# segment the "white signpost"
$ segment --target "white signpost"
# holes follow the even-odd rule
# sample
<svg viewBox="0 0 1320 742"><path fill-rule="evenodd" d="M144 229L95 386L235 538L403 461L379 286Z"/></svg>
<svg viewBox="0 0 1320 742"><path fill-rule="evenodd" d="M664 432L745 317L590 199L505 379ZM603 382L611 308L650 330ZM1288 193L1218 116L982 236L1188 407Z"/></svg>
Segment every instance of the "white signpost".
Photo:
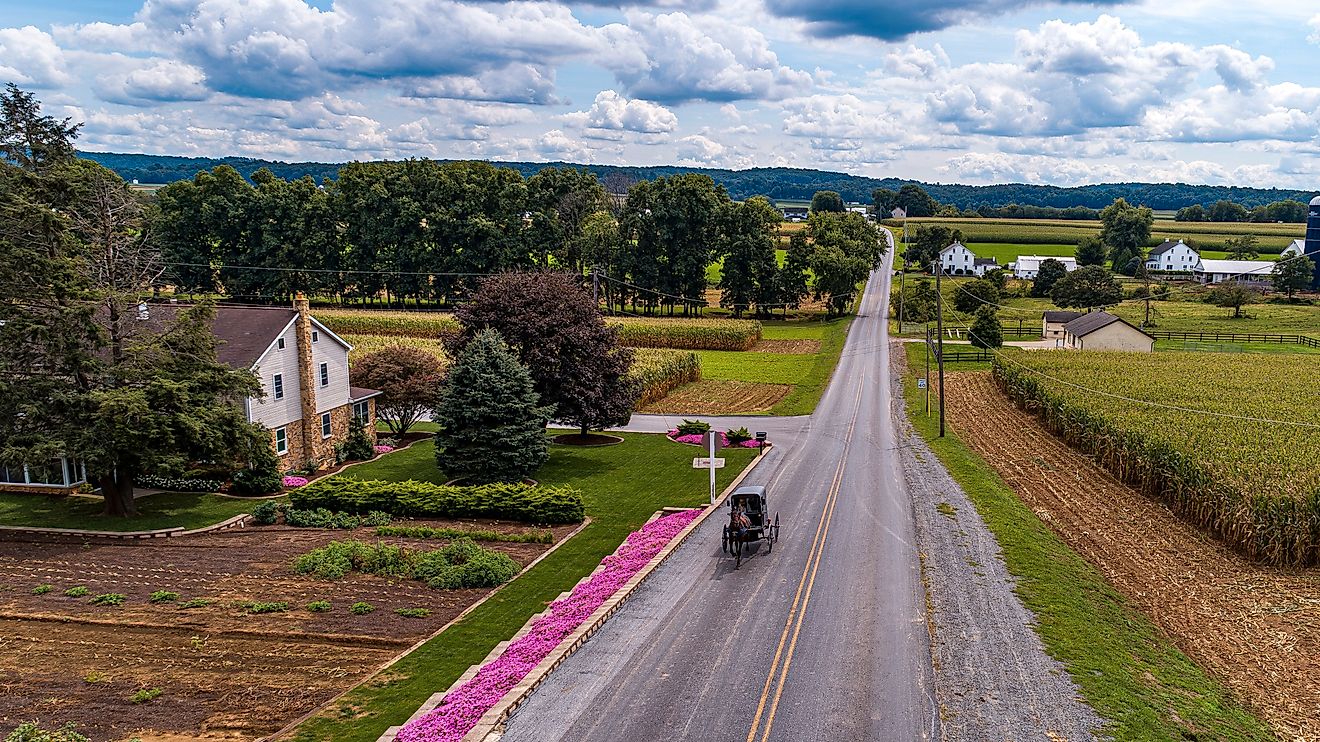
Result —
<svg viewBox="0 0 1320 742"><path fill-rule="evenodd" d="M720 442L719 433L714 430L705 434L705 443L709 452L709 458L698 457L693 459L693 469L709 468L710 504L714 505L716 493L716 469L725 467L725 459L715 457L716 449Z"/></svg>

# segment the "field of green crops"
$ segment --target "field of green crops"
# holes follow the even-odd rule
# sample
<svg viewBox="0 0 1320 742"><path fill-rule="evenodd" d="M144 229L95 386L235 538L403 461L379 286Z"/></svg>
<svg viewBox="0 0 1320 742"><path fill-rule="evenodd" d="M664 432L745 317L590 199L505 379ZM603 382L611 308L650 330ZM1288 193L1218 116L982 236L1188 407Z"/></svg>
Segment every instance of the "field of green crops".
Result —
<svg viewBox="0 0 1320 742"><path fill-rule="evenodd" d="M669 392L681 385L699 380L701 376L702 368L696 352L668 349L636 349L635 361L628 375L640 381L643 391L636 407L640 408L664 398Z"/></svg>
<svg viewBox="0 0 1320 742"><path fill-rule="evenodd" d="M1277 564L1298 566L1320 564L1320 409L1314 391L1315 359L1311 356L1204 353L1164 353L1146 354L1037 352L1016 355L1013 362L996 360L994 377L1019 405L1037 413L1051 431L1088 453L1122 479L1156 497L1187 520L1214 533L1253 558Z"/></svg>
<svg viewBox="0 0 1320 742"><path fill-rule="evenodd" d="M414 337L386 334L370 334L344 333L340 336L354 348L350 353L350 364L365 355L387 347L402 346L422 349L432 354L443 363L447 363L447 357L439 339L424 337Z"/></svg>
<svg viewBox="0 0 1320 742"><path fill-rule="evenodd" d="M1025 252L1036 250L1034 246L1075 245L1084 237L1099 234L1099 221L991 219L963 219L931 218L908 220L908 227L913 230L921 224L936 224L963 231L963 243L989 243L1033 247ZM1293 240L1304 236L1306 225L1298 224L1176 222L1169 219L1156 219L1152 230L1151 247L1169 239L1182 239L1199 250L1218 252L1223 250L1225 241L1235 235L1250 234L1257 236L1261 254L1277 254ZM887 222L893 226L901 226L901 222ZM1211 258L1220 256L1207 254Z"/></svg>

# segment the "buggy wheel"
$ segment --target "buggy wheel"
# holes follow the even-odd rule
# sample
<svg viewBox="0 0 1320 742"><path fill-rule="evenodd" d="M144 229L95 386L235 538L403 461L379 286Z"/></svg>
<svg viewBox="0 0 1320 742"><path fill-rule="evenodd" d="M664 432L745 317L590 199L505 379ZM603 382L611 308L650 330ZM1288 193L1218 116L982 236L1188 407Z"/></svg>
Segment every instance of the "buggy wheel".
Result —
<svg viewBox="0 0 1320 742"><path fill-rule="evenodd" d="M779 522L779 515L776 511L774 522L772 529L772 540L777 541L779 538L780 525Z"/></svg>

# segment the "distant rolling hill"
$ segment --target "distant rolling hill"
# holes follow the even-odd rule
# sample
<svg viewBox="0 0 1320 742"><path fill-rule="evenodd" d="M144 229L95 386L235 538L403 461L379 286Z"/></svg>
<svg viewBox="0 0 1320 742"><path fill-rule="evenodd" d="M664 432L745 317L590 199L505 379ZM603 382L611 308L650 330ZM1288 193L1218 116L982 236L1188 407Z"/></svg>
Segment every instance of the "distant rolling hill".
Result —
<svg viewBox="0 0 1320 742"><path fill-rule="evenodd" d="M818 190L838 191L847 201L870 203L872 191L878 188L898 189L902 185L915 182L925 188L936 200L966 209L1014 204L1063 208L1074 206L1102 208L1118 197L1162 211L1198 203L1208 205L1223 198L1250 207L1290 198L1308 202L1314 192L1274 189L1159 183L1119 183L1069 187L1016 184L978 186L924 183L893 178L878 179L827 171L787 168L761 168L733 170L669 166L629 167L559 163L497 162L529 176L546 167L578 167L593 171L603 178L622 176L630 180L646 180L677 173L696 172L706 174L726 188L735 200L761 194L774 199L809 199ZM201 158L138 154L81 152L81 156L99 162L129 181L160 184L191 178L200 170L228 164L246 177L264 166L281 178L294 179L309 175L317 180L334 179L342 163L286 162L237 157Z"/></svg>

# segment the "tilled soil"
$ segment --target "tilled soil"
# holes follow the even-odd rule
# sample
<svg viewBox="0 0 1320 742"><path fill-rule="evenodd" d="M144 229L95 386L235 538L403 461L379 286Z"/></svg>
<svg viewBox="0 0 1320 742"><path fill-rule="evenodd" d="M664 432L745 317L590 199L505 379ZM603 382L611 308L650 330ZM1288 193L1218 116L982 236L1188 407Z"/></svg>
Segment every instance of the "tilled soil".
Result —
<svg viewBox="0 0 1320 742"><path fill-rule="evenodd" d="M703 414L710 415L733 414L744 414L768 411L793 390L791 385L773 384L717 379L703 379L677 388L662 399L645 407L641 412L660 414Z"/></svg>
<svg viewBox="0 0 1320 742"><path fill-rule="evenodd" d="M57 539L0 541L0 726L8 729L28 719L56 727L70 720L95 741L127 738L142 730L211 739L253 739L272 732L336 695L417 641L433 633L489 590L432 590L422 582L356 575L332 583L295 574L289 565L296 556L337 539L378 540L371 529L336 531L273 526L146 542L81 542ZM485 543L525 565L549 548L547 544ZM180 593L179 603L196 597L213 601L210 605L183 610L177 603L150 604L149 595L158 589ZM245 616L235 602L287 602L289 611ZM90 606L88 599L107 592L126 596L122 606ZM379 540L426 549L441 547L444 541L389 538ZM158 699L137 705L128 700L137 690L161 688ZM404 619L394 612L402 608L428 608L430 616ZM330 600L332 611L312 614L304 605L317 600ZM348 606L362 600L376 609L367 615L350 615ZM463 523L503 531L527 530L506 524ZM66 597L64 591L77 585L89 588L87 597ZM50 593L33 595L36 585L51 585ZM452 522L418 521L417 525L456 525ZM555 534L561 539L572 527L562 527Z"/></svg>
<svg viewBox="0 0 1320 742"><path fill-rule="evenodd" d="M1049 527L1104 574L1107 580L1148 616L1190 657L1227 685L1284 739L1320 739L1320 571L1277 568L1251 563L1177 517L1159 503L1122 484L1087 457L1055 438L1031 415L1016 408L995 385L987 372L956 372L946 376L948 416L959 437L982 456Z"/></svg>

